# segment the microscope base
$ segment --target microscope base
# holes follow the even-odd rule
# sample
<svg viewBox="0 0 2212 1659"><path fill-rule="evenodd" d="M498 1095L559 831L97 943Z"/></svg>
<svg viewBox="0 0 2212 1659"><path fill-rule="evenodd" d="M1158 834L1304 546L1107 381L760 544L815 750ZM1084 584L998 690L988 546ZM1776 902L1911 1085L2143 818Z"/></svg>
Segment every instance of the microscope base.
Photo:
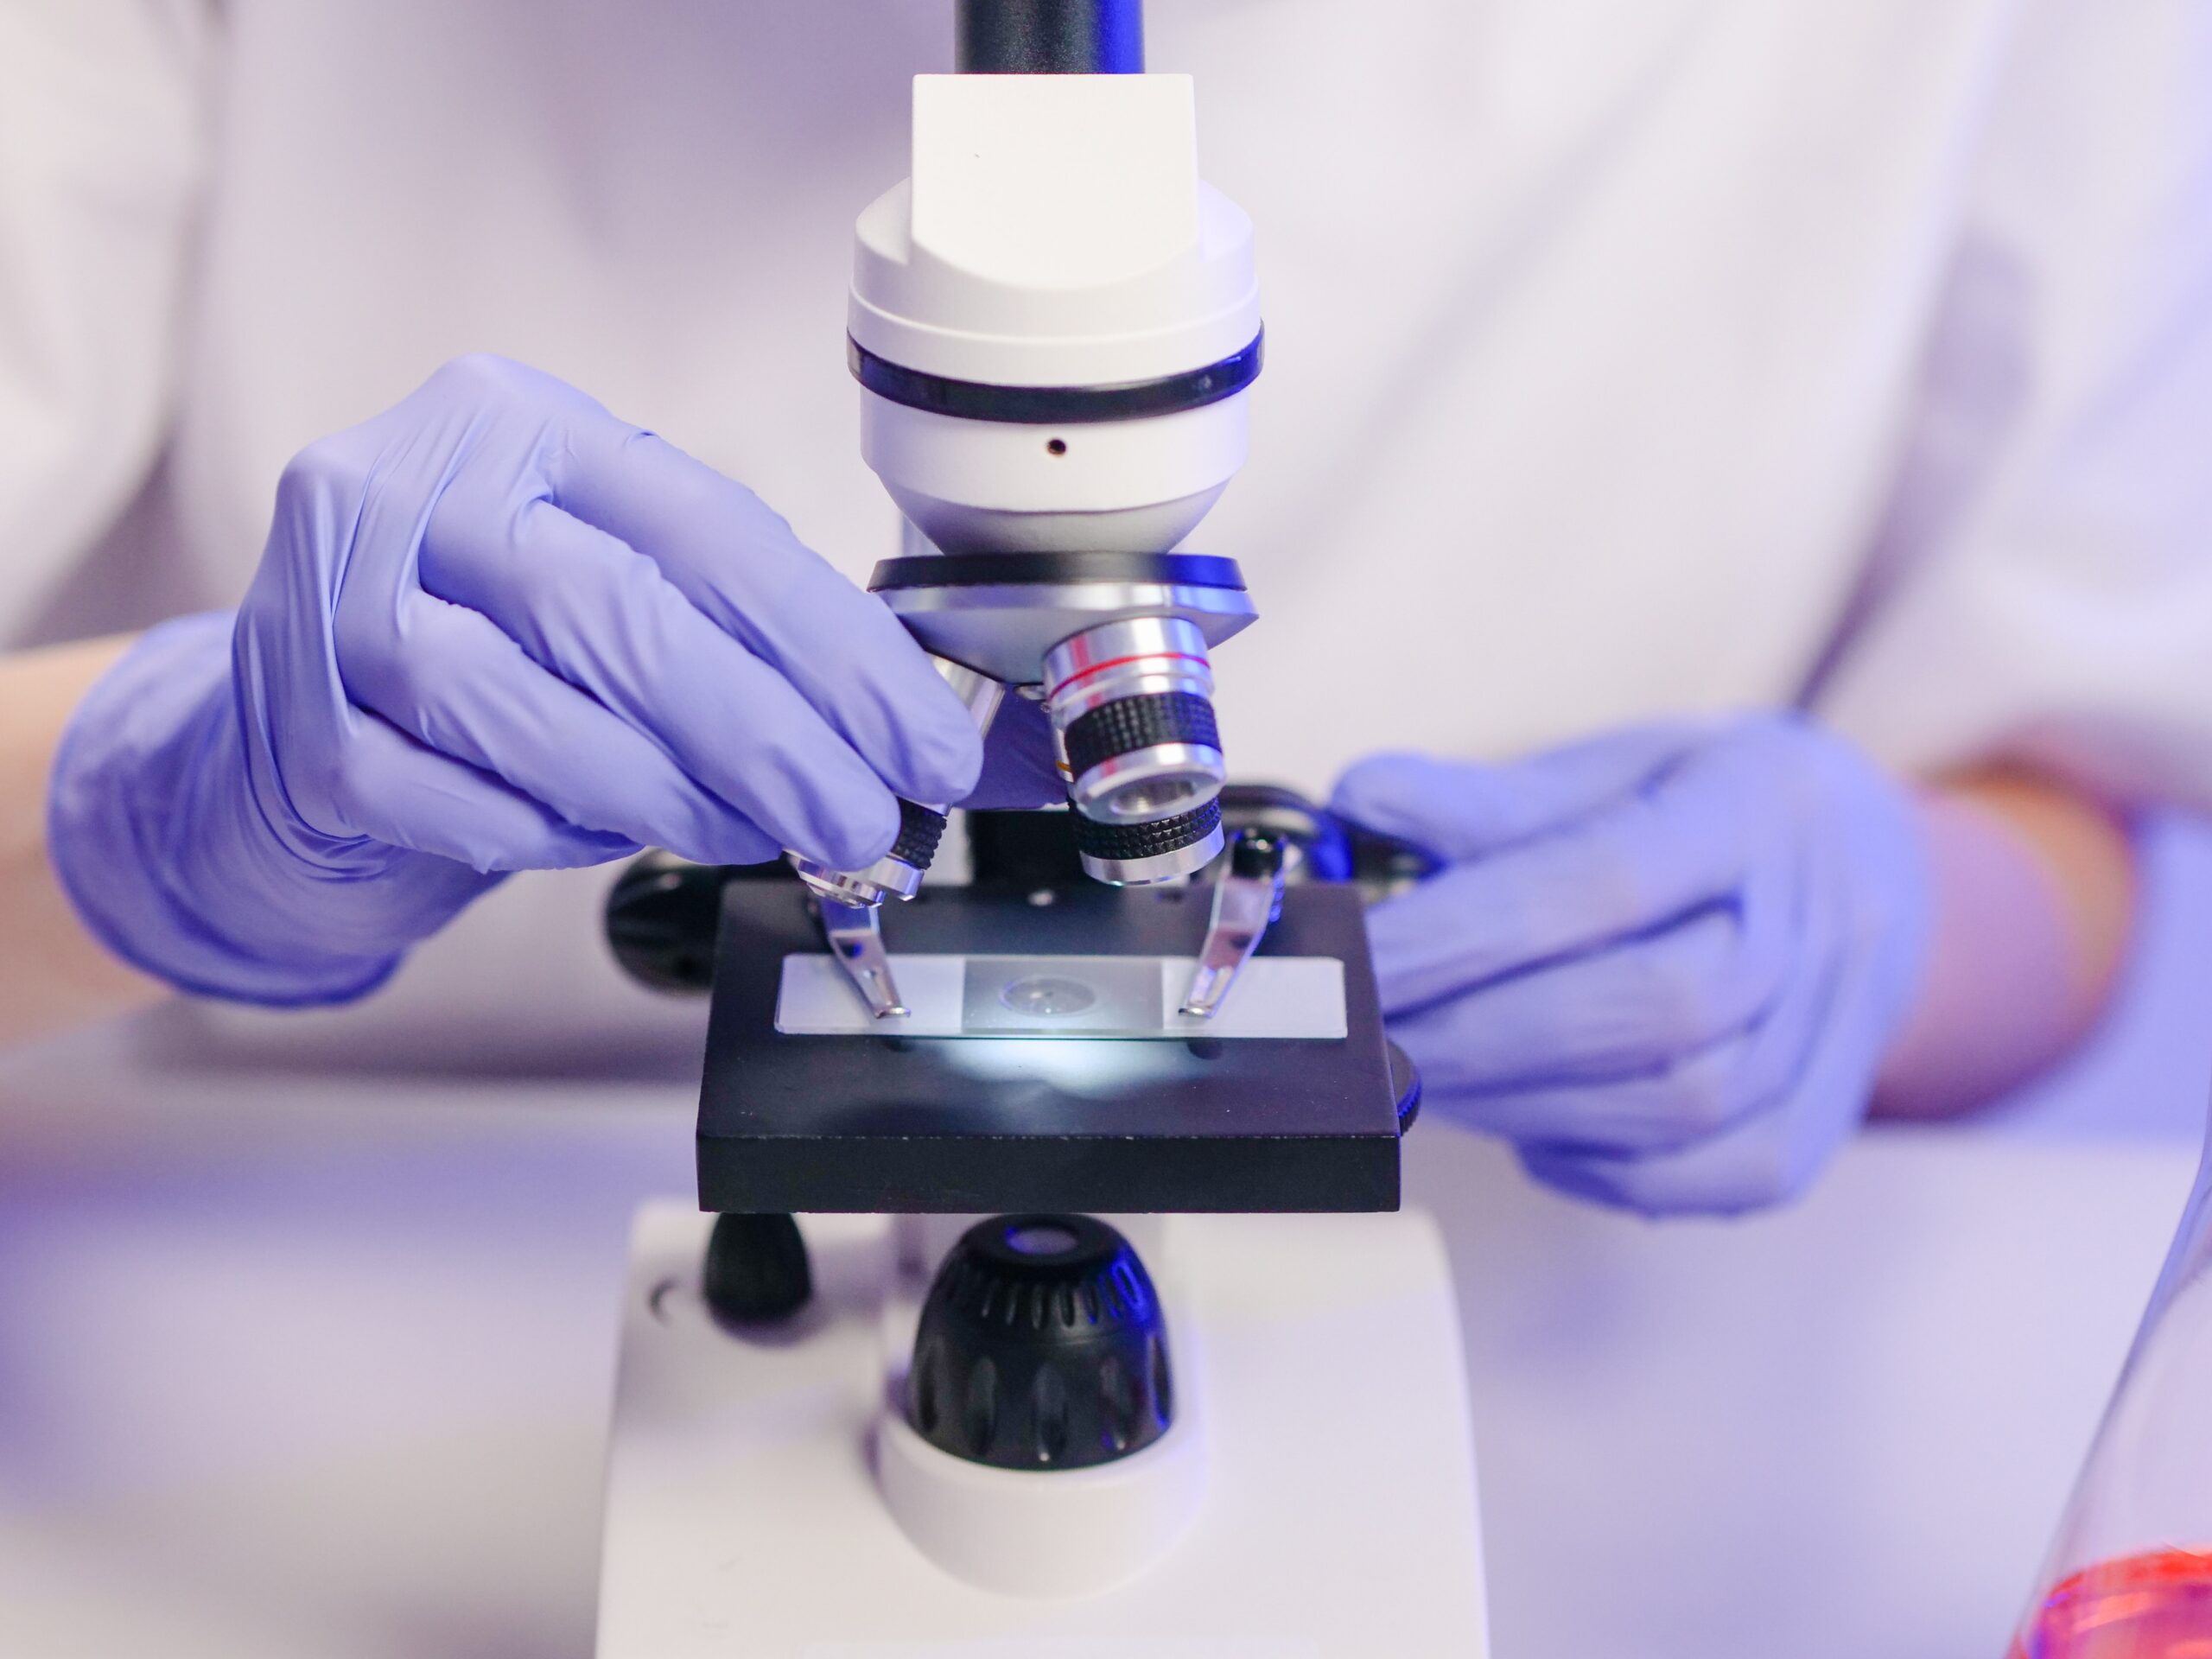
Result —
<svg viewBox="0 0 2212 1659"><path fill-rule="evenodd" d="M1188 1530L1160 1562L1118 1587L1070 1599L1028 1599L981 1591L934 1565L900 1529L877 1486L874 1454L932 1261L912 1262L917 1232L878 1217L805 1217L816 1300L787 1325L764 1334L734 1335L709 1316L697 1288L711 1218L671 1200L643 1210L634 1235L610 1454L597 1655L604 1659L1482 1659L1487 1649L1474 1473L1457 1318L1447 1267L1433 1224L1422 1214L1176 1216L1148 1222L1141 1246L1167 1310L1180 1387L1195 1395L1170 1433L1202 1435L1206 1484Z"/></svg>

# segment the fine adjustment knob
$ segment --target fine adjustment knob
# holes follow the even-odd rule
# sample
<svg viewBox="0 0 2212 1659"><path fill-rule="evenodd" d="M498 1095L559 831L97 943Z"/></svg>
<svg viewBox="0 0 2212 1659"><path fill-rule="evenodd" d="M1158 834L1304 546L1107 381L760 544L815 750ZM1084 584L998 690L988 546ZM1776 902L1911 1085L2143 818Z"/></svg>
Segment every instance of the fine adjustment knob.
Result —
<svg viewBox="0 0 2212 1659"><path fill-rule="evenodd" d="M1158 1440L1173 1421L1173 1395L1166 1337L1156 1294L1141 1260L1118 1231L1093 1217L1067 1214L995 1217L969 1230L941 1266L923 1309L907 1389L906 1419L918 1433L941 1450L972 1462L1014 1470L1073 1469L1113 1462Z"/></svg>

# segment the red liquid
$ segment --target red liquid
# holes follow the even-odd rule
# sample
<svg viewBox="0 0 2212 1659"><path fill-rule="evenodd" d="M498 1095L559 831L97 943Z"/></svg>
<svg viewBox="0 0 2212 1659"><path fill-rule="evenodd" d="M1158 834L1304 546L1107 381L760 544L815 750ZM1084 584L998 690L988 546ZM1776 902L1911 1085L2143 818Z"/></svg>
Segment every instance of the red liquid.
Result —
<svg viewBox="0 0 2212 1659"><path fill-rule="evenodd" d="M2169 1549L2103 1563L2068 1578L2050 1593L2029 1630L2012 1649L2012 1659L2212 1659L2212 1554Z"/></svg>

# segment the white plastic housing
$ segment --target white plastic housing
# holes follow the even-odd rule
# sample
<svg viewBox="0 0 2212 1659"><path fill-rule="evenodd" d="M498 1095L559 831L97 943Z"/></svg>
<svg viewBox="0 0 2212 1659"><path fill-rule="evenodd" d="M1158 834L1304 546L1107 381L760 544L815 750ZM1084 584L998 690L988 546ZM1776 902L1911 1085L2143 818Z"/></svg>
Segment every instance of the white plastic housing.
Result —
<svg viewBox="0 0 2212 1659"><path fill-rule="evenodd" d="M887 1408L880 1421L874 1450L877 1476L887 1509L908 1538L938 1567L978 1589L1011 1597L1056 1599L1093 1594L1135 1580L1178 1547L1198 1514L1205 1481L1204 1431L1187 1345L1177 1354L1179 1417L1162 1439L1123 1460L1092 1468L1046 1473L984 1466L958 1459L925 1440L899 1414Z"/></svg>
<svg viewBox="0 0 2212 1659"><path fill-rule="evenodd" d="M1157 552L1173 549L1195 528L1243 462L1249 448L1249 391L1198 409L1137 421L1046 426L966 420L908 407L862 391L862 454L909 520L944 551Z"/></svg>
<svg viewBox="0 0 2212 1659"><path fill-rule="evenodd" d="M1201 1387L1204 1399L1158 1446L1200 1428L1205 1482L1195 1505L1166 1507L1151 1548L1133 1525L1120 1546L1155 1557L1126 1582L1065 1599L1043 1599L1033 1579L1009 1596L948 1567L1005 1535L995 1505L978 1505L967 1538L951 1492L932 1522L887 1494L881 1448L869 1459L912 1341L925 1272L957 1228L909 1224L903 1249L885 1217L804 1216L817 1297L791 1325L752 1337L732 1335L705 1313L697 1280L712 1219L680 1199L648 1207L640 1217L624 1303L622 1350L608 1461L597 1659L1484 1659L1486 1645L1477 1497L1456 1307L1440 1238L1424 1216L1172 1216L1153 1221L1141 1246L1167 1311L1179 1385ZM1007 1548L1068 1551L1076 1532L1125 1526L1141 1514L1086 1509L1084 1477L1099 1471L973 1471L1039 1485L1013 1497L1046 1510L1051 1544L1017 1537ZM1092 1567L1118 1547L1103 1529L1090 1534Z"/></svg>
<svg viewBox="0 0 2212 1659"><path fill-rule="evenodd" d="M1152 379L1205 367L1236 354L1260 332L1260 315L1249 218L1198 178L1192 84L1185 75L920 75L914 83L912 177L869 206L859 219L848 327L861 347L903 367L949 378L1013 386L1092 386Z"/></svg>
<svg viewBox="0 0 2212 1659"><path fill-rule="evenodd" d="M1090 388L1140 383L1204 369L1243 352L1261 331L1249 219L1198 177L1192 80L1183 75L931 75L915 79L912 178L873 203L859 219L848 327L860 347L899 367L958 381L1014 387ZM862 453L909 519L944 551L1160 552L1188 536L1243 461L1248 446L1248 398L1243 391L1200 409L1142 419L1045 425L957 418L863 393Z"/></svg>

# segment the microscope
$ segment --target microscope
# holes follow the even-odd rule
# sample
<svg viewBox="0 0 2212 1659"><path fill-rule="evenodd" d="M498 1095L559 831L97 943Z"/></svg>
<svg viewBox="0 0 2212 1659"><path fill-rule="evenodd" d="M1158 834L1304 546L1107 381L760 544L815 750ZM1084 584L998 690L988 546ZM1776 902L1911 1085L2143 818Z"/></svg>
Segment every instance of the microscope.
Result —
<svg viewBox="0 0 2212 1659"><path fill-rule="evenodd" d="M1236 563L1182 548L1243 461L1262 339L1249 219L1198 178L1190 78L1144 73L1140 0L957 0L957 73L915 79L911 176L861 213L848 318L865 457L902 511L904 544L870 582L986 731L1009 697L1041 705L1068 792L1065 810L968 816L969 880L924 883L948 823L945 803L904 803L898 843L867 869L705 870L648 856L618 882L608 912L616 954L643 979L713 992L698 1119L698 1201L648 1205L634 1233L607 1476L599 1659L1478 1659L1487 1649L1473 1465L1455 1301L1434 1224L1399 1208L1399 1141L1418 1108L1418 1077L1385 1035L1365 938L1362 894L1419 868L1284 791L1230 785L1213 704L1213 652L1257 616Z"/></svg>

